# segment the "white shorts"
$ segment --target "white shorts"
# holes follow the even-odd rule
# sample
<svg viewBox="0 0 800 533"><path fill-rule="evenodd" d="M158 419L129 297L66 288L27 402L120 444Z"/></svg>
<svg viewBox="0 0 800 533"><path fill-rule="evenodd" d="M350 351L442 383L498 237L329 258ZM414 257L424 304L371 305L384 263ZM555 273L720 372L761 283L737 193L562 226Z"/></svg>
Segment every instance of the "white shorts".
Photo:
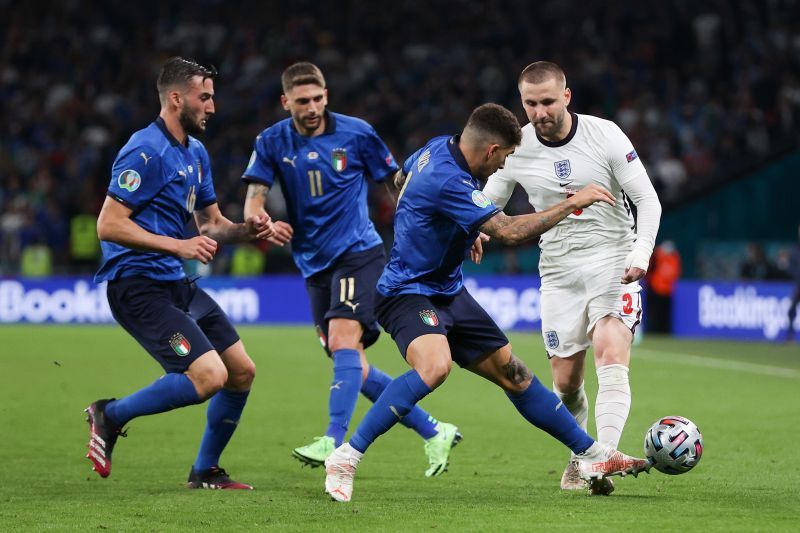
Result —
<svg viewBox="0 0 800 533"><path fill-rule="evenodd" d="M600 319L609 316L617 317L633 332L641 319L641 288L638 282L625 285L620 282L624 272L625 260L628 250L605 249L602 254L595 250L585 250L575 251L566 256L549 259L543 255L540 261L542 333L548 357L569 357L591 346L591 335L595 326Z"/></svg>

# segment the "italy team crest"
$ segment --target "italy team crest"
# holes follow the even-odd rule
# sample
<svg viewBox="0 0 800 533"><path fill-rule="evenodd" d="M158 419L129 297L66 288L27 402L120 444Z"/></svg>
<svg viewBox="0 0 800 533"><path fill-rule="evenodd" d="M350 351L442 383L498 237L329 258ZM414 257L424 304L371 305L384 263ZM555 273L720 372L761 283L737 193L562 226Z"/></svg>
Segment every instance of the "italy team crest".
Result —
<svg viewBox="0 0 800 533"><path fill-rule="evenodd" d="M191 345L182 333L175 333L169 340L170 347L172 348L179 357L183 357L189 354L191 349Z"/></svg>
<svg viewBox="0 0 800 533"><path fill-rule="evenodd" d="M347 150L344 148L337 148L332 151L332 163L334 168L337 172L341 172L346 169L347 163Z"/></svg>
<svg viewBox="0 0 800 533"><path fill-rule="evenodd" d="M433 310L424 310L419 312L419 316L426 325L433 327L437 326L440 323L436 314Z"/></svg>
<svg viewBox="0 0 800 533"><path fill-rule="evenodd" d="M571 173L571 166L569 160L563 160L554 162L554 166L556 175L558 179L564 179L568 177Z"/></svg>

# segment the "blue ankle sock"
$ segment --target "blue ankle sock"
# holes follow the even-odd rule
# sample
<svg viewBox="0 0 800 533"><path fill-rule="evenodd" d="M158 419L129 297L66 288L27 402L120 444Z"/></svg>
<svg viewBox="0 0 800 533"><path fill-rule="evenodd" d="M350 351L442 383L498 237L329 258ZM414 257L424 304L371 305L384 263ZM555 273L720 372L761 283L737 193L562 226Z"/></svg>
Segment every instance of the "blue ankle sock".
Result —
<svg viewBox="0 0 800 533"><path fill-rule="evenodd" d="M170 373L163 376L150 385L128 396L108 403L105 408L105 412L108 417L120 426L137 417L159 413L194 404L202 403L191 380L183 373Z"/></svg>
<svg viewBox="0 0 800 533"><path fill-rule="evenodd" d="M430 393L431 389L427 386L416 371L413 369L391 381L366 415L350 440L351 446L361 453L365 452L375 439L387 431L406 416L420 400Z"/></svg>
<svg viewBox="0 0 800 533"><path fill-rule="evenodd" d="M334 374L330 390L329 403L329 426L325 434L334 438L337 447L342 443L355 407L362 380L362 371L359 352L353 349L342 349L336 351L332 354L334 362L333 368Z"/></svg>
<svg viewBox="0 0 800 533"><path fill-rule="evenodd" d="M418 406L414 406L414 408L399 422L405 426L417 432L422 438L427 440L437 434L436 426L438 421ZM392 380L390 376L386 374L379 369L371 365L367 378L362 385L361 393L372 402L376 402L384 390Z"/></svg>
<svg viewBox="0 0 800 533"><path fill-rule="evenodd" d="M530 386L522 393L518 395L506 394L524 418L537 427L545 431L560 441L577 454L585 451L595 442L577 423L574 417L555 394L541 384L538 378L534 376Z"/></svg>
<svg viewBox="0 0 800 533"><path fill-rule="evenodd" d="M249 395L249 391L240 392L227 390L223 388L212 397L209 403L207 413L207 425L194 466L196 471L208 470L213 466L218 466L220 456L232 436L238 425L240 417Z"/></svg>

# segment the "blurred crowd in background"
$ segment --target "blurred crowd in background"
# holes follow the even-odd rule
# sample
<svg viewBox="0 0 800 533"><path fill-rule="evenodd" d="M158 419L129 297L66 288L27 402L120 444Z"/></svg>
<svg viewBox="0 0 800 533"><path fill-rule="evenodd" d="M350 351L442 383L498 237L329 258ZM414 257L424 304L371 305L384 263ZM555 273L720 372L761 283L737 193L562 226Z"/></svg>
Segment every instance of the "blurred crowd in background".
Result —
<svg viewBox="0 0 800 533"><path fill-rule="evenodd" d="M94 223L105 196L112 160L134 130L147 126L159 113L155 79L162 61L175 54L217 66L221 74L216 86L217 111L205 137L221 208L228 217L241 221L244 187L239 178L248 161L254 138L262 129L287 116L280 104L280 72L293 61L309 60L320 66L328 79L330 109L370 121L400 161L434 135L457 132L473 107L487 101L499 102L523 116L515 83L522 67L535 60L546 59L562 65L573 93L571 110L612 119L628 134L645 164L666 209L744 175L800 147L800 2L791 0L687 1L642 2L623 0L590 3L564 0L524 1L377 1L284 2L200 0L193 2L141 1L134 4L69 0L53 4L0 2L0 273L91 273L98 263ZM287 251L260 249L236 258L230 250L214 262L214 273L293 271ZM390 245L393 204L381 187L373 187L370 202L377 228ZM499 253L498 272L528 271L535 249ZM530 211L524 195L514 195L511 213ZM284 217L277 193L269 206L275 219ZM753 275L767 277L767 270L754 269Z"/></svg>

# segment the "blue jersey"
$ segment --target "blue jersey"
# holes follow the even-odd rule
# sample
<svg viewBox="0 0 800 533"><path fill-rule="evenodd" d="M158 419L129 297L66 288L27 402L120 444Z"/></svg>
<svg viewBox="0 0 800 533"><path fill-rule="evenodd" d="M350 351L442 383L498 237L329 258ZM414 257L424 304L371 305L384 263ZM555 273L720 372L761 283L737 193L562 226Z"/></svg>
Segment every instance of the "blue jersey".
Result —
<svg viewBox="0 0 800 533"><path fill-rule="evenodd" d="M403 169L407 177L397 208L394 225L395 237L389 261L377 285L378 291L385 296L404 294L441 295L449 296L457 294L463 286L462 263L478 235L480 226L500 211L481 191L479 181L471 175L469 167L458 146L459 136L435 138L405 161Z"/></svg>
<svg viewBox="0 0 800 533"><path fill-rule="evenodd" d="M342 253L363 251L383 244L369 217L367 199L368 186L365 175L379 182L399 170L389 150L370 125L362 120L344 115L326 112L326 129L321 135L310 137L299 134L291 118L281 121L265 130L256 138L254 151L242 180L272 186L277 177L287 204L289 222L293 226L292 251L295 263L306 278L329 267Z"/></svg>
<svg viewBox="0 0 800 533"><path fill-rule="evenodd" d="M184 227L191 218L195 209L201 209L216 202L208 154L202 143L189 136L186 147L169 133L160 116L155 122L133 134L128 142L119 152L113 164L111 179L107 194L133 210L131 219L148 232L178 239L185 238ZM185 277L182 260L177 257L160 253L135 250L109 241L101 241L103 262L95 277L95 282L137 276L161 280L176 280Z"/></svg>

